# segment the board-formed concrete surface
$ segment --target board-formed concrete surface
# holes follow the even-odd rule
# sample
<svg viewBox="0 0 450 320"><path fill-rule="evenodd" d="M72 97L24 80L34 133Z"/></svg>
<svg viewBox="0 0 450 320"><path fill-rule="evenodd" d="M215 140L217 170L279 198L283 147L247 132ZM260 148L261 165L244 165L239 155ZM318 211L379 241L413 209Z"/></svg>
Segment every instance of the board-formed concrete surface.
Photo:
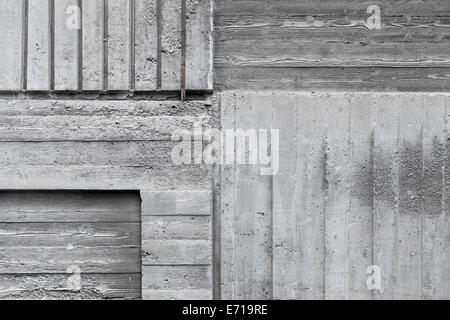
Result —
<svg viewBox="0 0 450 320"><path fill-rule="evenodd" d="M450 0L397 1L321 0L0 0L0 142L0 202L12 204L19 194L26 195L17 205L29 208L22 212L0 209L0 298L284 299L450 299L449 176ZM52 211L30 217L43 202L50 204L47 191L62 196L86 192L139 194L141 205L125 229L119 215L104 215L99 231L119 235L108 240L120 249L137 240L141 256L127 261L119 276L90 276L83 266L96 267L87 261L99 251L86 249L83 260L76 242L67 243L78 260L85 291L61 293L77 268L61 274L61 267L42 244L53 236L60 248L66 237L94 219L96 199L91 199L92 210L83 212L86 221L66 221L68 225L54 225ZM258 141L256 152L225 144L214 149L210 133L226 136L227 129L234 134L254 130L247 141ZM188 150L216 150L209 158L192 154L174 159L174 152L188 136ZM29 246L31 241L37 249L27 261L13 246ZM204 162L218 155L236 156L236 162ZM256 156L259 165L236 163ZM72 203L68 200L57 203L58 210ZM39 276L29 275L32 270L43 270Z"/></svg>
<svg viewBox="0 0 450 320"><path fill-rule="evenodd" d="M450 259L449 187L450 183L450 95L419 93L309 93L278 91L230 91L222 94L221 103L222 128L260 129L269 128L279 130L279 171L274 176L261 176L258 165L224 166L222 180L222 297L230 299L448 299L450 295L450 278L448 274ZM368 287L367 280L379 272L380 287Z"/></svg>

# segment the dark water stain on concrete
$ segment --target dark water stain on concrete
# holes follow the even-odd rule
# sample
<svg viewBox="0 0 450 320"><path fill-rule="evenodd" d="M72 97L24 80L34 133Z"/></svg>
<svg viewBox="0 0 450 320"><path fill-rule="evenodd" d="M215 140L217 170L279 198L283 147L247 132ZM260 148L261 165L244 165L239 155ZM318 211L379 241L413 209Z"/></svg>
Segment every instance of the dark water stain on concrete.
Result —
<svg viewBox="0 0 450 320"><path fill-rule="evenodd" d="M350 168L351 176L351 195L369 207L373 207L373 201L382 202L393 207L399 206L400 211L409 214L417 214L421 212L431 216L439 216L442 212L444 187L443 189L445 164L450 162L450 152L438 137L434 137L430 145L423 145L422 141L417 141L413 143L406 142L400 143L398 150L387 147L379 147L372 151L372 159L369 158L358 164L354 168Z"/></svg>
<svg viewBox="0 0 450 320"><path fill-rule="evenodd" d="M399 208L401 212L415 215L421 213L421 205L423 202L423 147L421 142L414 143L405 143L400 146L399 157Z"/></svg>
<svg viewBox="0 0 450 320"><path fill-rule="evenodd" d="M450 160L447 148L444 144L440 142L438 138L434 137L432 145L429 151L424 154L424 163L423 186L423 213L428 217L437 217L441 215L443 211L445 198L444 199L445 193L445 168L449 166L445 164Z"/></svg>

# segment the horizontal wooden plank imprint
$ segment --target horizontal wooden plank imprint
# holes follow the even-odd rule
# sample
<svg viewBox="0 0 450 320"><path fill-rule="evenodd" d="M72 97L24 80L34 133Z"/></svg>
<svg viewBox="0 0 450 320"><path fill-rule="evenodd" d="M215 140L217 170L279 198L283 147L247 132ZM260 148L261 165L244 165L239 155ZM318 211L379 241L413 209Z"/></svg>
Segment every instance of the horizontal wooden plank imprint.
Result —
<svg viewBox="0 0 450 320"><path fill-rule="evenodd" d="M145 140L150 141L171 140L173 134L181 131L193 134L194 126L206 127L211 125L211 117L205 102L155 102L135 103L124 101L117 102L83 101L53 101L49 100L41 101L30 100L18 101L0 100L0 141L122 141ZM156 111L160 107L168 109L172 107L174 113L162 114L162 110ZM128 108L132 108L121 113L120 111Z"/></svg>
<svg viewBox="0 0 450 320"><path fill-rule="evenodd" d="M390 91L405 90L448 91L450 80L448 69L450 65L449 53L450 45L450 3L444 0L397 1L393 0L368 1L342 0L311 1L307 0L269 0L262 3L252 0L217 0L215 12L215 46L214 67L215 87L221 89L252 89L343 90L377 90Z"/></svg>
<svg viewBox="0 0 450 320"><path fill-rule="evenodd" d="M212 205L211 192L206 190L197 190L181 191L141 191L142 203L142 271L143 275L142 288L143 299L212 299L212 251Z"/></svg>
<svg viewBox="0 0 450 320"><path fill-rule="evenodd" d="M71 191L1 191L0 199L0 297L4 299L137 299L141 297L140 194L131 192Z"/></svg>

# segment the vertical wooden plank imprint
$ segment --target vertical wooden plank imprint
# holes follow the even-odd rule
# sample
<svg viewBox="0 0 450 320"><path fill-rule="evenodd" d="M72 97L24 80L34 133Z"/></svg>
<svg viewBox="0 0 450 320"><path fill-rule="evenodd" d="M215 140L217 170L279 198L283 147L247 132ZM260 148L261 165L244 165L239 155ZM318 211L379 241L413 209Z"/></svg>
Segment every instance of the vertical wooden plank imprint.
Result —
<svg viewBox="0 0 450 320"><path fill-rule="evenodd" d="M157 32L157 0L136 0L135 31L135 90L155 90L157 87L157 61L158 57Z"/></svg>
<svg viewBox="0 0 450 320"><path fill-rule="evenodd" d="M423 147L424 160L423 177L423 195L424 199L422 223L422 298L427 300L432 299L442 299L449 298L446 289L449 285L445 283L445 273L442 269L449 266L448 261L446 264L445 242L445 238L447 230L447 226L445 222L444 197L445 141L446 112L445 107L445 101L443 95L428 95L424 100Z"/></svg>
<svg viewBox="0 0 450 320"><path fill-rule="evenodd" d="M22 58L22 36L22 1L14 0L2 0L0 3L0 29L2 30L0 34L0 41L3 47L2 52L2 62L0 65L0 90L20 90L22 86L22 74L21 70Z"/></svg>
<svg viewBox="0 0 450 320"><path fill-rule="evenodd" d="M78 86L78 47L77 34L80 27L80 9L77 4L77 0L56 0L55 4L55 59L54 64L55 90L77 90Z"/></svg>
<svg viewBox="0 0 450 320"><path fill-rule="evenodd" d="M349 186L351 191L350 206L347 225L348 223L349 268L349 299L372 299L372 293L366 285L367 276L366 271L372 265L373 231L373 165L372 148L373 138L372 134L373 124L372 115L374 94L357 94L350 97L350 116L351 120L350 127L350 145L349 164L352 169Z"/></svg>
<svg viewBox="0 0 450 320"><path fill-rule="evenodd" d="M248 94L238 97L238 105L239 109L236 124L236 129L241 129L247 132L248 144L250 148L244 153L248 158L245 165L237 159L236 181L237 187L236 202L237 206L236 215L236 254L238 258L235 262L235 267L237 286L237 298L244 299L272 299L272 176L262 176L260 171L261 165L251 164L250 158L257 148L254 142L259 129L265 129L270 126L272 113L271 96L267 94L257 94ZM237 139L236 150L242 152L245 147L241 139Z"/></svg>
<svg viewBox="0 0 450 320"><path fill-rule="evenodd" d="M274 259L273 268L273 281L274 299L324 299L324 220L325 190L324 178L325 170L325 154L324 145L328 112L322 96L298 94L284 100L278 97L274 107L277 112L274 113L274 128L280 128L280 172L274 176L273 249Z"/></svg>
<svg viewBox="0 0 450 320"><path fill-rule="evenodd" d="M103 36L104 32L103 19L104 14L103 9L103 0L82 0L82 62L82 90L103 90L103 59L104 53Z"/></svg>
<svg viewBox="0 0 450 320"><path fill-rule="evenodd" d="M326 185L325 180L326 155L325 143L328 119L327 105L324 100L322 95L316 95L306 96L302 94L297 96L298 114L297 142L296 146L300 151L297 160L297 168L302 168L303 174L297 175L299 183L298 191L296 193L296 206L301 210L297 210L297 266L297 299L324 299L324 292L325 220Z"/></svg>
<svg viewBox="0 0 450 320"><path fill-rule="evenodd" d="M182 0L161 0L161 61L161 89L166 90L180 90L181 70L181 47L182 43L181 34L181 14Z"/></svg>
<svg viewBox="0 0 450 320"><path fill-rule="evenodd" d="M222 165L221 180L221 187L222 191L221 200L222 205L221 218L221 226L222 232L221 247L222 299L231 300L236 298L235 258L236 240L235 230L236 192L236 173L235 175L236 166L230 164ZM220 102L221 106L220 110L221 114L221 125L223 132L222 140L225 141L225 131L235 128L236 104L236 92L226 92L222 94ZM226 145L223 144L222 154L225 154Z"/></svg>
<svg viewBox="0 0 450 320"><path fill-rule="evenodd" d="M325 258L325 299L349 299L349 216L350 204L349 175L349 122L350 118L348 96L344 95L335 96L334 103L329 106L329 124L327 138L327 173L326 177L328 186L328 190L326 207L325 228L326 229L325 240L326 251Z"/></svg>
<svg viewBox="0 0 450 320"><path fill-rule="evenodd" d="M437 248L441 247L445 251L438 257L444 261L440 266L440 270L436 270L435 278L437 283L441 278L442 280L435 292L435 299L449 299L450 293L450 276L448 272L448 268L444 267L450 265L450 223L449 219L450 211L450 98L448 95L444 97L446 113L445 124L445 144L444 167L444 204L442 216L438 219L441 220L436 224L443 224L439 227L439 231L443 233L439 235L441 244Z"/></svg>
<svg viewBox="0 0 450 320"><path fill-rule="evenodd" d="M273 299L296 299L298 285L297 280L299 264L297 250L297 213L300 208L297 207L298 198L302 198L304 191L302 183L304 173L303 162L299 168L297 165L298 157L303 156L302 152L298 150L297 141L297 122L297 106L295 102L295 96L290 94L274 96L273 101L274 115L273 128L280 130L280 166L278 174L274 175L273 184Z"/></svg>
<svg viewBox="0 0 450 320"><path fill-rule="evenodd" d="M108 90L130 90L130 36L129 31L130 23L129 0L108 0Z"/></svg>
<svg viewBox="0 0 450 320"><path fill-rule="evenodd" d="M212 64L213 47L212 30L212 13L213 7L212 0L186 0L186 88L192 90L209 89L213 89Z"/></svg>
<svg viewBox="0 0 450 320"><path fill-rule="evenodd" d="M397 295L397 256L398 250L397 227L398 205L399 190L398 187L399 180L398 155L398 117L400 97L384 94L378 96L374 110L374 146L373 150L374 166L374 229L373 251L374 265L380 268L381 276L381 286L377 288L374 286L374 299L394 299ZM377 284L372 282L372 285Z"/></svg>
<svg viewBox="0 0 450 320"><path fill-rule="evenodd" d="M421 227L423 199L423 148L422 143L423 105L412 97L404 95L401 103L399 115L399 141L400 145L399 182L399 203L398 228L398 272L399 276L397 284L399 290L397 296L400 299L421 299L421 284L422 280L421 267L422 246L421 235Z"/></svg>
<svg viewBox="0 0 450 320"><path fill-rule="evenodd" d="M50 88L50 34L49 22L50 18L49 13L49 4L50 0L29 0L28 35L28 47L27 80L27 90L49 90Z"/></svg>

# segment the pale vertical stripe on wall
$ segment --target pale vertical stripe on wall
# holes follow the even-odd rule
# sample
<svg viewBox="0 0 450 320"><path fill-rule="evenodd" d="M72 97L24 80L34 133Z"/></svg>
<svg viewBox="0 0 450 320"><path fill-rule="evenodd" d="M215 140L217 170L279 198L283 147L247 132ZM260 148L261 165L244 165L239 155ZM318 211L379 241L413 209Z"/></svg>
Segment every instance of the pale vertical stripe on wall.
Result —
<svg viewBox="0 0 450 320"><path fill-rule="evenodd" d="M0 90L20 90L22 87L22 73L21 69L22 59L22 30L23 26L21 23L23 16L23 6L21 1L15 0L2 0L0 3L0 41L2 44L2 63L0 63Z"/></svg>
<svg viewBox="0 0 450 320"><path fill-rule="evenodd" d="M28 37L27 86L27 90L50 90L50 85L51 64L50 61L50 47L49 6L50 0L28 0L29 6L28 15Z"/></svg>
<svg viewBox="0 0 450 320"><path fill-rule="evenodd" d="M55 22L54 26L55 30L54 63L54 90L69 90L73 91L78 89L78 47L80 44L78 40L78 29L80 21L80 18L78 10L77 0L57 0L55 3Z"/></svg>
<svg viewBox="0 0 450 320"><path fill-rule="evenodd" d="M83 62L82 67L82 77L83 81L82 86L82 90L103 90L103 84L104 72L103 68L104 44L103 45L104 25L103 0L82 0L82 58Z"/></svg>

